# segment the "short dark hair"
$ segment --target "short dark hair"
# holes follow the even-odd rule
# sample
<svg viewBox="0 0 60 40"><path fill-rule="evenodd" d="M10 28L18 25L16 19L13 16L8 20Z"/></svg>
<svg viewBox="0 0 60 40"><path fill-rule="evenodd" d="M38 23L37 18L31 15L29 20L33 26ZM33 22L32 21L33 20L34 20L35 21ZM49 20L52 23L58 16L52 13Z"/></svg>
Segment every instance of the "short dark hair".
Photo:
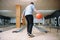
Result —
<svg viewBox="0 0 60 40"><path fill-rule="evenodd" d="M32 1L30 4L34 4Z"/></svg>

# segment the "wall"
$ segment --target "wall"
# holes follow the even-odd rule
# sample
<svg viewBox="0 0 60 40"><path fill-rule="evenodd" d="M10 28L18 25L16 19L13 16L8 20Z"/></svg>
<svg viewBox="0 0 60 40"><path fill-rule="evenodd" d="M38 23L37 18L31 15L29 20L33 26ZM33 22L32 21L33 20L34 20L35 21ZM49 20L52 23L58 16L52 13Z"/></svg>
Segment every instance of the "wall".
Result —
<svg viewBox="0 0 60 40"><path fill-rule="evenodd" d="M14 14L9 17L15 17L16 11L16 5L19 4L21 5L21 14L22 12L27 5L32 1L34 2L37 9L40 10L56 10L60 9L60 3L59 5L60 1L60 0L0 0L0 9L5 10L11 10L13 12L9 14ZM3 12L3 14L4 14L4 13ZM7 14L6 13L6 15L7 15Z"/></svg>
<svg viewBox="0 0 60 40"><path fill-rule="evenodd" d="M0 0L0 8L1 10L1 6L2 0Z"/></svg>
<svg viewBox="0 0 60 40"><path fill-rule="evenodd" d="M16 3L17 4L19 4L19 0L3 0L1 1L2 5L1 3L2 7L1 9L6 10L15 10Z"/></svg>
<svg viewBox="0 0 60 40"><path fill-rule="evenodd" d="M60 1L60 0L34 0L33 1L35 4L36 8L40 10L40 9L43 10L50 9L48 10L52 9L50 10L56 10L60 9L60 3L59 5ZM30 1L28 1L20 0L20 4L22 5L22 11L32 0Z"/></svg>
<svg viewBox="0 0 60 40"><path fill-rule="evenodd" d="M60 9L60 0L4 0L0 0L2 4L1 3L2 7L1 9L3 9L7 10L5 9L10 10L15 10L15 8L16 4L20 4L22 6L22 10L32 1L35 3L36 8L40 10L40 9L43 10L50 9L48 10L52 9L50 10L55 10Z"/></svg>
<svg viewBox="0 0 60 40"><path fill-rule="evenodd" d="M19 4L19 0L1 0L0 4L1 3L1 7L0 7L1 9L0 10L11 10L11 12L8 12L8 11L5 13L2 12L2 15L4 15L4 14L8 15L9 17L15 17L16 16L16 5ZM9 15L10 15L10 16Z"/></svg>

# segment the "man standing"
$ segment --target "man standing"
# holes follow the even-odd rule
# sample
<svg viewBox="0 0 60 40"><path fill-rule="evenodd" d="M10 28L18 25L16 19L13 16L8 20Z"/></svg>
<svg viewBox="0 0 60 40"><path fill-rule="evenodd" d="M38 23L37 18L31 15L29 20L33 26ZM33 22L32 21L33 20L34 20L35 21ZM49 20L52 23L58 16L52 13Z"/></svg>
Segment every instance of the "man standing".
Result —
<svg viewBox="0 0 60 40"><path fill-rule="evenodd" d="M36 10L33 2L31 2L30 5L27 6L24 10L22 16L22 20L24 15L27 21L27 32L28 36L33 37L35 36L32 34L33 22L33 12L35 11L37 13L39 12Z"/></svg>

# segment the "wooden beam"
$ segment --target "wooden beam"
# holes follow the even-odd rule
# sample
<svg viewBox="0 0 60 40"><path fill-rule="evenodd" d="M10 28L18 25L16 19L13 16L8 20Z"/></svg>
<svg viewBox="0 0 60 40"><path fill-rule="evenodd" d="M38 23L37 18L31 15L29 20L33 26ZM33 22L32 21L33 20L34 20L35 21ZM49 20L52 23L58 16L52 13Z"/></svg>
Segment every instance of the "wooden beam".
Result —
<svg viewBox="0 0 60 40"><path fill-rule="evenodd" d="M21 24L19 23L21 23L20 19L21 21L21 6L20 5L16 5L16 28L20 28L21 26Z"/></svg>

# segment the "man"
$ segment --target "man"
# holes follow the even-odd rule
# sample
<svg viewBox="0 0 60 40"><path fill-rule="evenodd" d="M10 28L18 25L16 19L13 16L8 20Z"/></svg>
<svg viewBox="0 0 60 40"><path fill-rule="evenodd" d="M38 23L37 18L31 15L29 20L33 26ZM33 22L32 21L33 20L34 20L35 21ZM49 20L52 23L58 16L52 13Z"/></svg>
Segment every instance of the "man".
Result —
<svg viewBox="0 0 60 40"><path fill-rule="evenodd" d="M33 37L35 36L32 34L33 22L33 12L34 10L37 14L39 12L36 10L33 2L31 2L30 5L27 6L24 10L22 16L22 20L24 15L27 21L27 32L28 36Z"/></svg>

